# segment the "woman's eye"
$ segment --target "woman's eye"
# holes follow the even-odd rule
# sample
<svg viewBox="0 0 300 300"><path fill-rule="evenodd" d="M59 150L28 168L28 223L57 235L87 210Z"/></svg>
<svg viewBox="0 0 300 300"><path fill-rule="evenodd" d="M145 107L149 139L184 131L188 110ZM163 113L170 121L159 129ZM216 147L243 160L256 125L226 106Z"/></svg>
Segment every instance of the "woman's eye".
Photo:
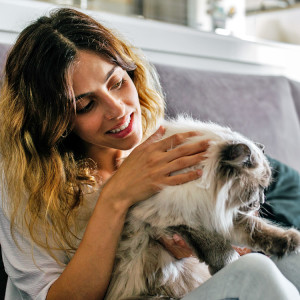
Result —
<svg viewBox="0 0 300 300"><path fill-rule="evenodd" d="M122 79L116 83L112 86L112 89L118 89L119 88L124 84L125 80L123 79Z"/></svg>
<svg viewBox="0 0 300 300"><path fill-rule="evenodd" d="M92 108L94 104L94 101L90 101L86 104L80 103L80 99L76 104L76 113L78 114L82 114L90 111Z"/></svg>

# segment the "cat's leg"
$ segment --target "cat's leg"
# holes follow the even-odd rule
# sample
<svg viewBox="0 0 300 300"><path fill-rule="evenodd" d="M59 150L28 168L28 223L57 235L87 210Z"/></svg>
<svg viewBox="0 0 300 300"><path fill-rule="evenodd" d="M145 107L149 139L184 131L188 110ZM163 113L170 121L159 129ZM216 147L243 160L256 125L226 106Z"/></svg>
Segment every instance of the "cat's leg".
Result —
<svg viewBox="0 0 300 300"><path fill-rule="evenodd" d="M248 216L246 217L242 217L235 221L234 226L232 237L232 242L240 246L247 246L254 250L261 251L269 255L276 255L277 257L281 257L287 253L296 252L300 252L300 232L293 228L289 229L285 229L270 223L263 219L258 217L252 216Z"/></svg>
<svg viewBox="0 0 300 300"><path fill-rule="evenodd" d="M196 228L191 228L185 225L181 225L177 226L168 227L171 233L177 233L181 235L185 240L192 248L200 261L204 261L209 267L210 274L213 274L217 272L225 266L235 260L239 257L238 253L233 249L229 241L219 234L215 232L209 232L206 228L202 227L195 229Z"/></svg>
<svg viewBox="0 0 300 300"><path fill-rule="evenodd" d="M156 241L149 236L149 225L132 218L125 223L125 224L118 247L113 271L105 299L106 300L126 299L132 297L143 297L139 295L157 295L156 290L156 280L159 275L159 270L157 266L157 262L160 256L162 246Z"/></svg>
<svg viewBox="0 0 300 300"><path fill-rule="evenodd" d="M146 227L139 237L139 230L133 236L129 234L127 239L123 233L123 238L120 242L116 258L117 258L107 295L105 299L110 300L132 300L137 299L150 300L166 300L176 300L181 298L191 290L199 286L192 276L183 276L189 272L184 272L180 266L187 263L179 261L168 253L160 243L160 242L150 237L156 235L156 231L152 232L152 227ZM170 273L172 269L176 275Z"/></svg>

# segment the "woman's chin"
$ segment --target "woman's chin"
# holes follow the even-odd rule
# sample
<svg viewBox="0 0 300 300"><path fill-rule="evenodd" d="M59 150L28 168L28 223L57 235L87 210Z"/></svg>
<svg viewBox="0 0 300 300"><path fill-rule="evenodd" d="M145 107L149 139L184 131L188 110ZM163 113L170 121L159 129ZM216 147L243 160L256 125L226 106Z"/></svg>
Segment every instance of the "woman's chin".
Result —
<svg viewBox="0 0 300 300"><path fill-rule="evenodd" d="M120 145L120 150L129 150L133 149L140 144L141 140L142 140L142 136L138 135L139 136L132 136L130 140L129 138L128 141L127 141L122 145Z"/></svg>

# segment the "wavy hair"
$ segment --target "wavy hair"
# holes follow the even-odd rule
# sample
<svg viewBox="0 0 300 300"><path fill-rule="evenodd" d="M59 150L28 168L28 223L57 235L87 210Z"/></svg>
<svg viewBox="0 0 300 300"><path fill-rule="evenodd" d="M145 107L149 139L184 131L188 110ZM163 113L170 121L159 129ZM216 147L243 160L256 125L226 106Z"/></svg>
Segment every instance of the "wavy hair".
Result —
<svg viewBox="0 0 300 300"><path fill-rule="evenodd" d="M66 139L62 138L63 134L71 131L75 113L75 102L71 78L71 70L76 60L78 50L88 50L100 54L109 61L120 66L129 73L137 89L142 111L142 122L144 137L152 132L156 125L156 121L163 116L164 102L155 70L144 58L140 52L108 29L89 16L73 9L62 8L54 11L48 16L41 17L22 31L8 56L5 68L5 73L0 102L0 148L2 175L2 192L11 223L13 237L15 229L26 229L33 242L46 249L53 256L53 249L61 249L69 253L75 250L75 235L74 226L78 209L82 203L85 185L97 186L97 179L93 172L94 166L80 151L75 151L74 145L78 145L78 139L72 132Z"/></svg>

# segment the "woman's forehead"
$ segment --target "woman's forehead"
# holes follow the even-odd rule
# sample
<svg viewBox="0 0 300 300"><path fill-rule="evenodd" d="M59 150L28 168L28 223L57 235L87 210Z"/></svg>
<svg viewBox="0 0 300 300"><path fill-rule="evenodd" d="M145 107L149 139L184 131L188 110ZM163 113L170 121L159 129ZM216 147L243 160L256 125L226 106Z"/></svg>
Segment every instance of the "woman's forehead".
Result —
<svg viewBox="0 0 300 300"><path fill-rule="evenodd" d="M72 72L72 76L73 88L76 95L84 93L88 90L93 90L97 85L101 84L105 84L113 74L122 71L121 67L117 66L117 65L110 62L99 54L89 51L82 51L81 49L78 53L77 61L73 68Z"/></svg>

